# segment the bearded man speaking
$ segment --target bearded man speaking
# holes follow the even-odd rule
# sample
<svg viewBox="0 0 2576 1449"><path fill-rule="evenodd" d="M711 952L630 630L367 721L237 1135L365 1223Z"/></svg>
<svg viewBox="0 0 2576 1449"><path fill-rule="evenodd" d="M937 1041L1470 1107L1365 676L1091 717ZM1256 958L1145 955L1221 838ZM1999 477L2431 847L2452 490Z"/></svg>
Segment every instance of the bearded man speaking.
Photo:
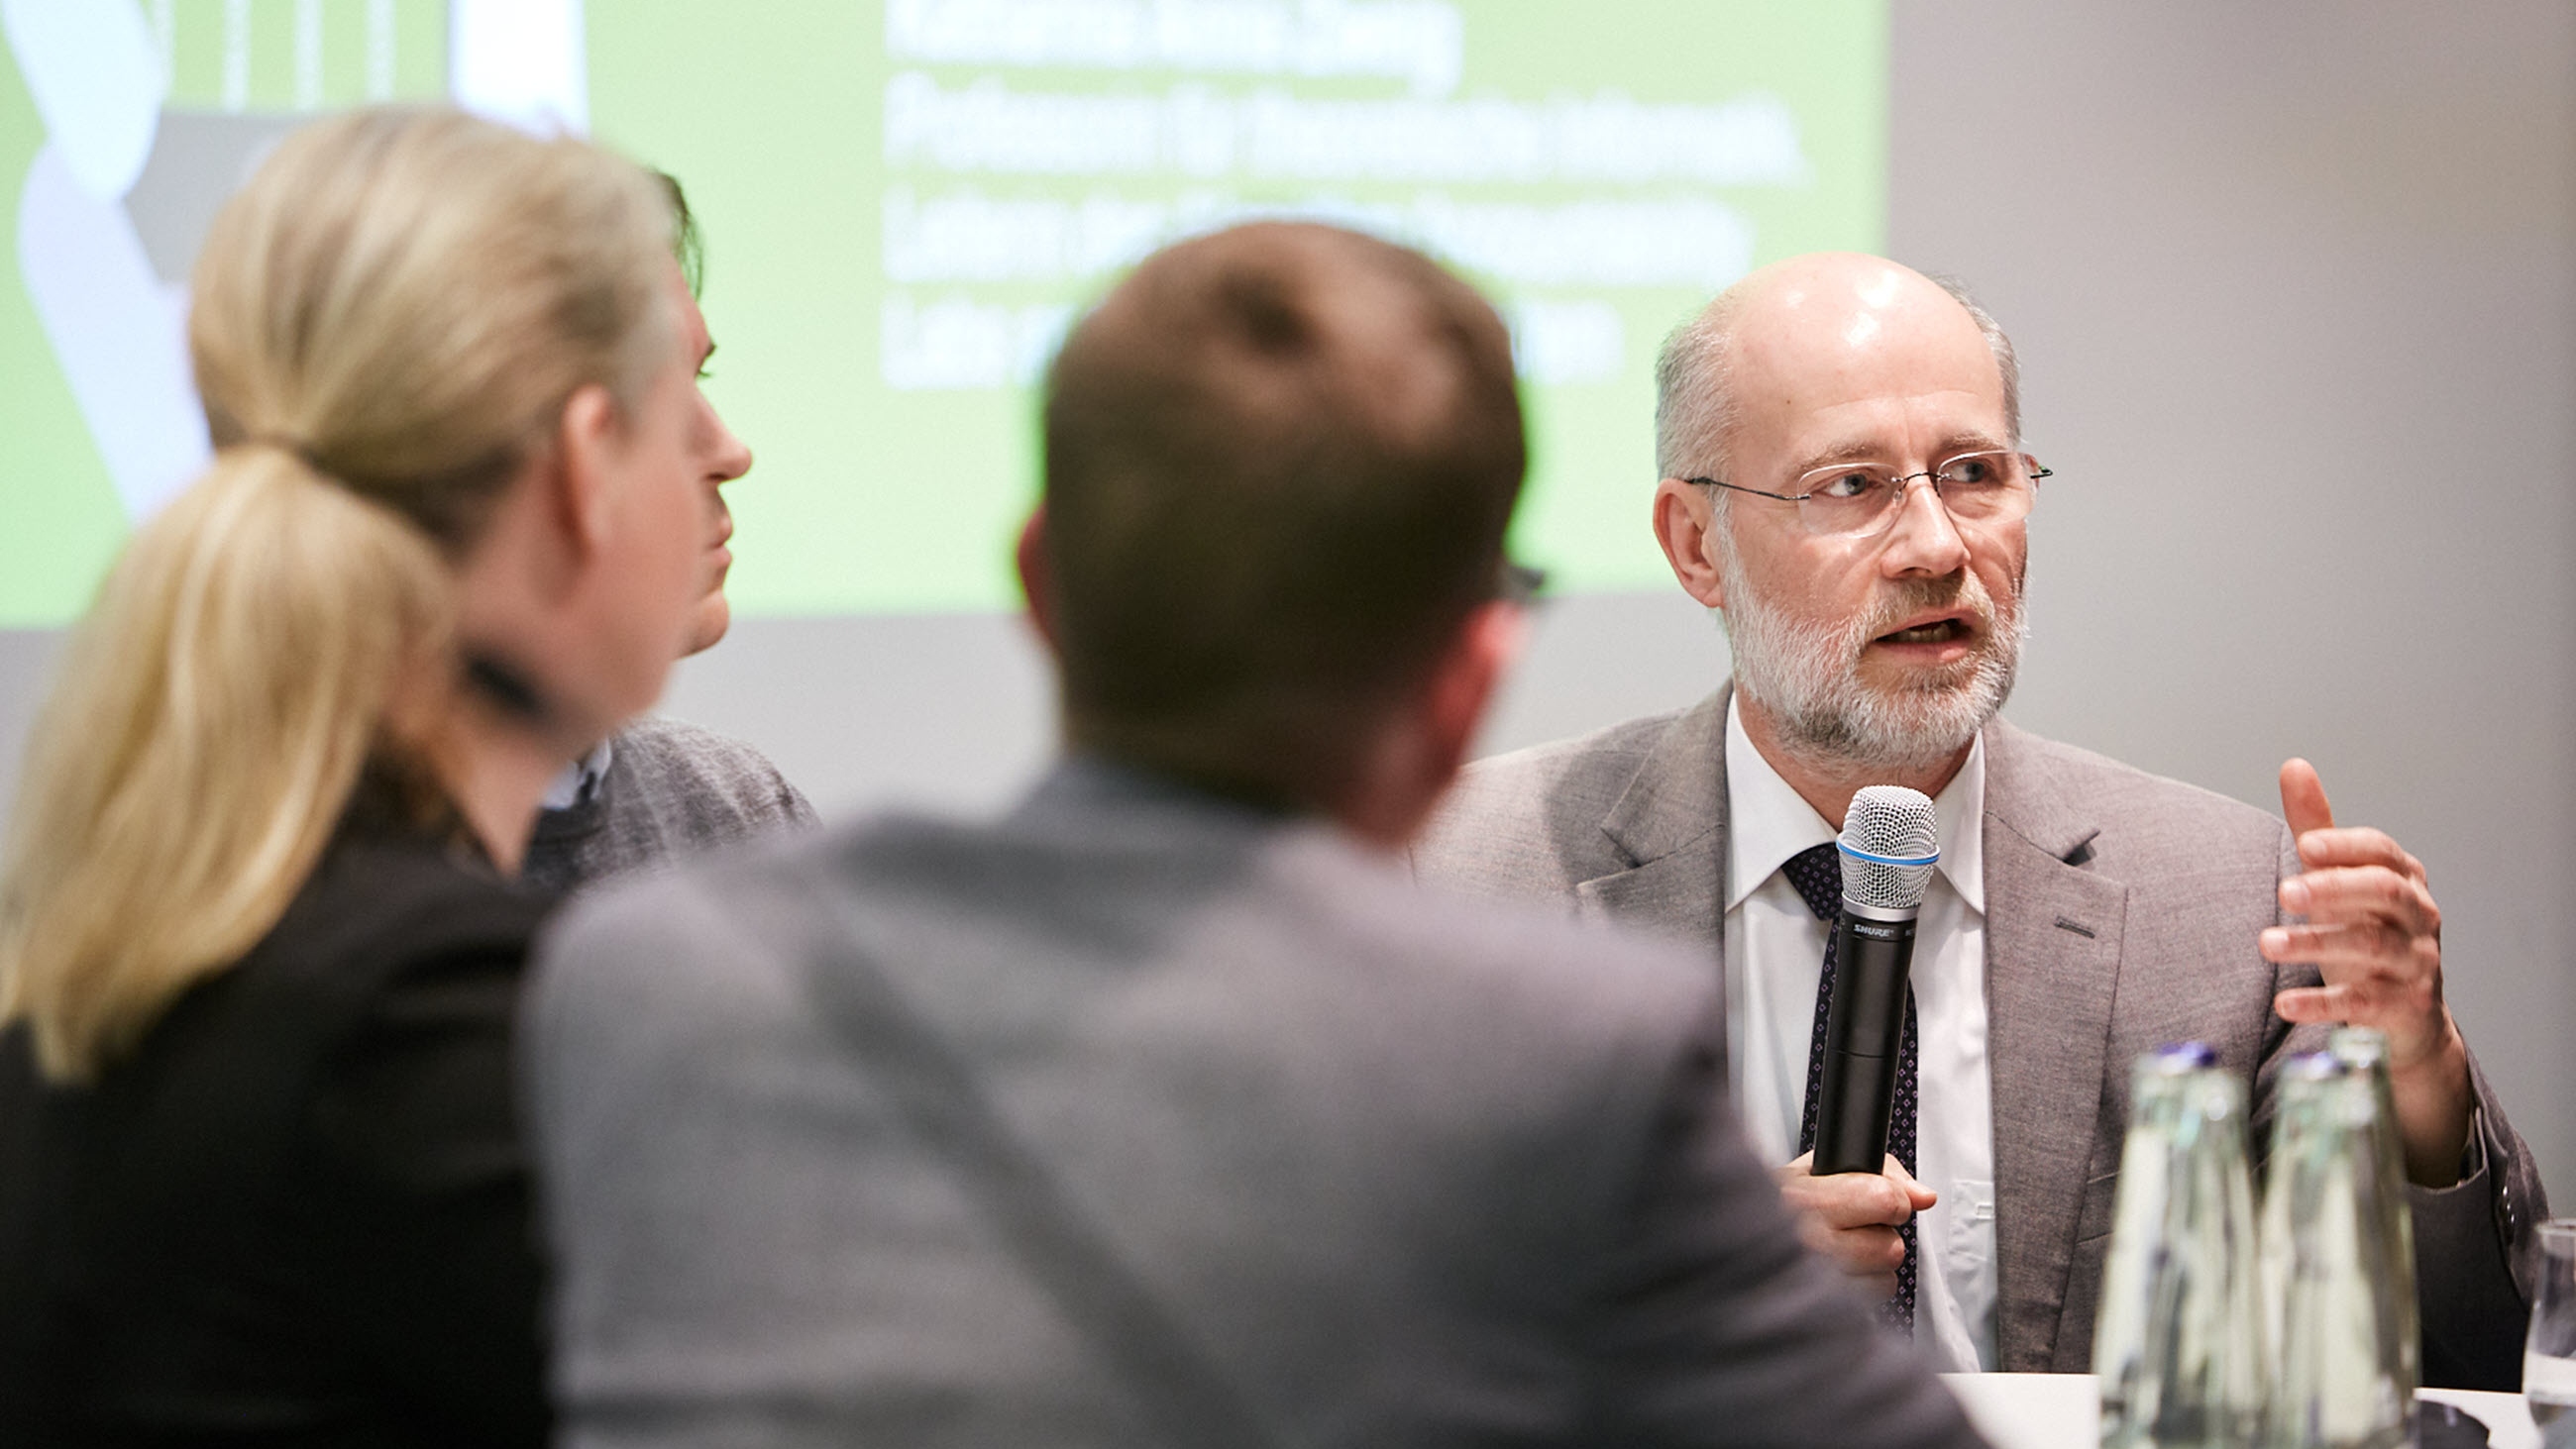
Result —
<svg viewBox="0 0 2576 1449"><path fill-rule="evenodd" d="M1944 1370L2087 1371L2135 1056L2172 1040L2200 1039L2248 1082L2262 1142L2281 1064L2347 1021L2387 1032L2414 1215L2427 1382L2514 1388L2543 1201L2536 1165L2488 1090L2443 1002L2437 910L2417 861L2379 831L2335 828L2316 772L2294 759L2281 772L2285 822L2239 803L2016 730L1998 719L2020 652L2027 518L2045 470L2020 448L2015 356L1998 326L1966 297L1885 259L1839 254L1794 258L1750 275L1672 335L1658 369L1656 534L1683 589L1724 617L1733 680L1693 708L1487 761L1471 773L1415 856L1424 879L1491 895L1545 899L1696 942L1724 974L1730 1072L1750 1137L1770 1154L1812 1244L1837 1259ZM1941 852L1912 957L1912 1003L1885 1172L1809 1175L1826 1007L1819 987L1840 886L1833 842L1855 791L1879 783L1934 796Z"/></svg>

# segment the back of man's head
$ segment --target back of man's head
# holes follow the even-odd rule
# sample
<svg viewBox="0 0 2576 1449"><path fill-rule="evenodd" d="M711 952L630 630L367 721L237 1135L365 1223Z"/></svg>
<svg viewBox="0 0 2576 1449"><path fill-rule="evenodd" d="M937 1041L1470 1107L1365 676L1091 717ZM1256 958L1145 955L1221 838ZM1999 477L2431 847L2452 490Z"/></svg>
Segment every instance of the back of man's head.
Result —
<svg viewBox="0 0 2576 1449"><path fill-rule="evenodd" d="M1474 291L1419 254L1373 238L1316 225L1263 222L1182 243L1151 257L1075 329L1051 370L1045 412L1045 610L1059 657L1067 733L1076 746L1286 804L1320 805L1347 787L1375 727L1449 648L1472 610L1493 596L1526 457L1506 329Z"/></svg>

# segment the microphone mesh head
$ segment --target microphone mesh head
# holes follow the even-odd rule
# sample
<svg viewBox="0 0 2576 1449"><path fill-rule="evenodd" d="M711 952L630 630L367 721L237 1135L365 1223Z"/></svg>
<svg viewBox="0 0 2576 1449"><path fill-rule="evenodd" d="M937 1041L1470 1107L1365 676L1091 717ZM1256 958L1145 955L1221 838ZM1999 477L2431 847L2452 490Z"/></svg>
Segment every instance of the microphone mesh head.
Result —
<svg viewBox="0 0 2576 1449"><path fill-rule="evenodd" d="M1851 904L1881 910L1910 910L1919 908L1926 894L1938 853L1938 824L1931 798L1916 790L1896 786L1864 786L1852 800L1840 840L1843 896ZM1918 861L1918 864L1890 865L1858 858L1853 852Z"/></svg>

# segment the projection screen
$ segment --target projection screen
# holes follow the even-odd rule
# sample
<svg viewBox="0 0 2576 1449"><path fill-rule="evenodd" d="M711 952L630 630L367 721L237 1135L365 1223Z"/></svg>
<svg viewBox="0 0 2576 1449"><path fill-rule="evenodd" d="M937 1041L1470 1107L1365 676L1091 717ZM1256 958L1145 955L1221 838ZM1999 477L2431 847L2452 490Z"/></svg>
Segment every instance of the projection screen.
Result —
<svg viewBox="0 0 2576 1449"><path fill-rule="evenodd" d="M1512 324L1535 432L1534 473L1515 545L1575 591L1654 586L1664 573L1637 515L1640 480L1651 480L1651 367L1662 334L1700 300L1763 260L1822 247L1879 248L1885 227L1886 13L1879 0L1600 0L1580 7L1511 0L798 0L612 0L5 0L0 77L0 196L13 202L0 257L0 411L10 459L0 492L0 629L58 626L76 616L128 529L193 477L207 450L183 345L187 273L211 215L282 134L319 113L365 103L451 100L527 127L590 134L683 180L709 239L705 306L721 349L709 393L759 459L737 490L736 608L749 617L974 611L1008 606L1007 536L1034 489L1033 386L1070 321L1123 267L1162 242L1252 215L1327 217L1427 247L1489 290Z"/></svg>

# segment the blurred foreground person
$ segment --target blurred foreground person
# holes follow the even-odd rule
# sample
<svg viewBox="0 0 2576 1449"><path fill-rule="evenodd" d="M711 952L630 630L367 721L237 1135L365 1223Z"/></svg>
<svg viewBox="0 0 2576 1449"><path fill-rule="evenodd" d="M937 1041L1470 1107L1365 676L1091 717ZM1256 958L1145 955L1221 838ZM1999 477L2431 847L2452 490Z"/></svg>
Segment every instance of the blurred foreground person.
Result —
<svg viewBox="0 0 2576 1449"><path fill-rule="evenodd" d="M0 1444L448 1445L544 1442L538 1271L508 1079L513 1000L541 903L509 886L549 777L657 694L701 595L704 487L690 447L696 356L683 353L670 206L649 174L578 142L538 140L448 111L375 111L333 119L292 136L215 222L194 276L190 342L218 453L208 473L134 537L77 638L41 721L13 826L0 923Z"/></svg>
<svg viewBox="0 0 2576 1449"><path fill-rule="evenodd" d="M579 1445L1973 1444L1955 1405L1796 1236L1726 1111L1711 975L1694 963L1532 912L1445 903L1413 889L1399 853L1453 776L1524 624L1501 548L1525 459L1505 328L1470 290L1417 254L1339 230L1272 223L1193 240L1152 257L1073 332L1047 386L1044 499L1019 549L1032 614L1058 665L1066 754L1023 804L991 825L897 818L598 896L574 911L540 967L523 1044L559 1279L557 1403Z"/></svg>
<svg viewBox="0 0 2576 1449"><path fill-rule="evenodd" d="M549 786L519 877L529 884L559 893L706 849L742 844L769 834L815 828L820 822L807 798L754 746L680 720L650 715L635 720L568 766ZM706 502L701 593L682 652L693 656L719 643L730 629L730 604L725 591L735 525L722 489L750 471L753 453L728 427L700 386L692 389L692 448L701 463ZM703 283L703 238L677 179L661 174L676 220L676 253L688 285L680 311L682 346L702 385L716 348L698 300Z"/></svg>

